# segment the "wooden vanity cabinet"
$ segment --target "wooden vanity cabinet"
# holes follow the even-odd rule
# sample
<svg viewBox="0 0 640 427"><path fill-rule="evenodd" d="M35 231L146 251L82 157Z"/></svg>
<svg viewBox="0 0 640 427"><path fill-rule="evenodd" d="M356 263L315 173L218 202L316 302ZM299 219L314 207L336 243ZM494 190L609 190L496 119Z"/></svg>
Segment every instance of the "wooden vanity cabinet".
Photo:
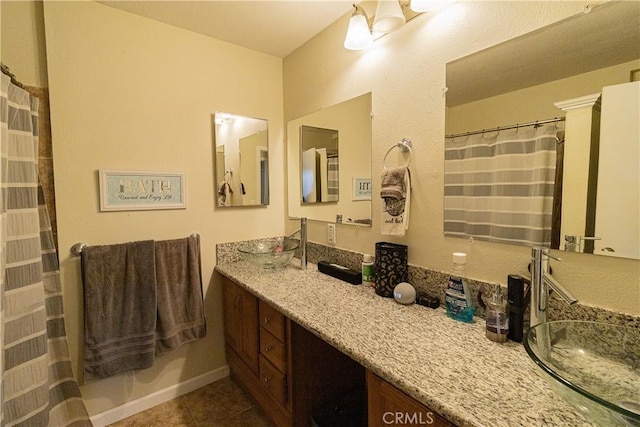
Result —
<svg viewBox="0 0 640 427"><path fill-rule="evenodd" d="M238 384L256 400L266 414L279 426L292 426L290 390L290 379L286 362L288 350L286 342L288 322L285 317L275 310L271 311L252 294L226 277L220 275L222 284L224 318L225 352L231 375Z"/></svg>
<svg viewBox="0 0 640 427"><path fill-rule="evenodd" d="M224 326L225 324L224 332L227 348L232 349L235 357L243 362L250 371L257 375L259 370L259 360L258 356L259 340L259 332L257 320L258 312L258 303L256 298L252 294L223 277L223 282Z"/></svg>
<svg viewBox="0 0 640 427"><path fill-rule="evenodd" d="M453 427L454 425L430 409L371 372L367 370L368 410L369 427L373 427L395 425L426 425L438 427Z"/></svg>
<svg viewBox="0 0 640 427"><path fill-rule="evenodd" d="M365 371L362 366L285 316L276 309L224 276L220 276L222 281L225 326L226 356L232 377L242 388L254 398L268 417L278 426L310 426L313 413L345 394L365 390Z"/></svg>

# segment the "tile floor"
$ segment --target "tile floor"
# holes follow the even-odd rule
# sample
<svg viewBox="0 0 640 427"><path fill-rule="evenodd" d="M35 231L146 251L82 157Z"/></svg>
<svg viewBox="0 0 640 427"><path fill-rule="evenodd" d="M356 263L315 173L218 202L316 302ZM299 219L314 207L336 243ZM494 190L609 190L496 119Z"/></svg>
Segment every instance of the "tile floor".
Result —
<svg viewBox="0 0 640 427"><path fill-rule="evenodd" d="M274 426L255 403L229 376L199 389L110 425L110 427L153 427L157 426L168 427L270 427Z"/></svg>

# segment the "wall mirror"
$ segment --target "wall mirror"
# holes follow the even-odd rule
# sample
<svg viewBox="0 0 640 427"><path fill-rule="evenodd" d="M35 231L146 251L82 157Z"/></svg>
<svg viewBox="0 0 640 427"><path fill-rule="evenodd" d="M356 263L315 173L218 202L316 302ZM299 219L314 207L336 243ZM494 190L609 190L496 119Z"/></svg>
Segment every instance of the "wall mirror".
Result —
<svg viewBox="0 0 640 427"><path fill-rule="evenodd" d="M268 150L268 121L224 112L215 112L213 116L214 128L215 164L215 175L218 207L243 206L257 206L269 204L269 173Z"/></svg>
<svg viewBox="0 0 640 427"><path fill-rule="evenodd" d="M300 129L301 163L301 195L303 204L337 202L339 201L339 130L302 125Z"/></svg>
<svg viewBox="0 0 640 427"><path fill-rule="evenodd" d="M371 93L362 95L288 122L287 130L288 213L290 218L306 217L309 219L327 222L371 226Z"/></svg>
<svg viewBox="0 0 640 427"><path fill-rule="evenodd" d="M503 194L490 193L496 200L517 199L521 212L519 222L524 227L536 227L527 223L536 215L530 198L517 193L517 184L526 183L548 188L561 204L547 203L548 216L557 222L552 228L557 237L546 242L550 248L628 258L640 259L639 176L640 117L638 112L640 60L640 2L612 2L586 8L583 13L451 62L446 67L445 208L445 235L463 237L470 236L507 243L530 245L520 234L506 238L484 238L483 233L492 228L499 228L500 216L506 213L488 205L488 197L475 205L465 198L464 181L478 193L492 190L481 180L490 176L503 176ZM519 148L507 148L509 156L519 155L540 142L544 132L550 142L558 137L556 148L550 145L547 149L558 162L554 171L564 173L550 182L533 173L527 179L508 174L505 164L477 163L479 169L473 170L473 166L460 166L469 159L460 154L466 143L476 138L493 141L499 133L513 140L523 140ZM616 90L632 93L630 106L615 116L627 116L626 124L619 126L630 130L625 137L613 137L606 122L605 110L610 111L614 102L606 94ZM630 168L609 167L603 156L614 151L630 159ZM567 201L578 188L585 190L584 200L574 205ZM588 122L576 131L576 113L588 104L588 114L577 118ZM576 142L581 131L592 144L584 147ZM466 147L467 152L481 156L479 147ZM621 212L631 213L625 225L621 225ZM570 234L579 238L573 245L564 240ZM615 138L615 149L607 149L604 143ZM586 165L577 165L578 158L587 156ZM574 171L581 169L585 171L583 177ZM613 201L605 202L605 196L614 197ZM603 221L611 228L605 229Z"/></svg>

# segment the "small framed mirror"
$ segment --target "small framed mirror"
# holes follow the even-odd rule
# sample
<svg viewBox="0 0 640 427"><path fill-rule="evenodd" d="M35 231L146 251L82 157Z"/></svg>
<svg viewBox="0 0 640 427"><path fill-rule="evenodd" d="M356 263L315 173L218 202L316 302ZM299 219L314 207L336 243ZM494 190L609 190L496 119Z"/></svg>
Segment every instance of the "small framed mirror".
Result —
<svg viewBox="0 0 640 427"><path fill-rule="evenodd" d="M339 130L302 125L300 129L301 153L301 203L316 203L339 202Z"/></svg>
<svg viewBox="0 0 640 427"><path fill-rule="evenodd" d="M221 112L215 112L213 116L214 127L215 171L217 202L217 207L248 206L260 206L269 204L268 120Z"/></svg>

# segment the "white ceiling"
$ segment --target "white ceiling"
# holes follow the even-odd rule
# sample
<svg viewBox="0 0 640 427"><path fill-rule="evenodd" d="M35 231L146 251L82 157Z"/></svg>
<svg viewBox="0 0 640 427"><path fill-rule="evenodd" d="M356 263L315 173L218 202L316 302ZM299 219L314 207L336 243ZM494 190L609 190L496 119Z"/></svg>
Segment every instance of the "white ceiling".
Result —
<svg viewBox="0 0 640 427"><path fill-rule="evenodd" d="M182 0L178 1L144 0L135 1L123 0L105 0L98 3L126 11L158 21L281 58L289 54L339 18L351 11L354 0L211 0L202 1Z"/></svg>

